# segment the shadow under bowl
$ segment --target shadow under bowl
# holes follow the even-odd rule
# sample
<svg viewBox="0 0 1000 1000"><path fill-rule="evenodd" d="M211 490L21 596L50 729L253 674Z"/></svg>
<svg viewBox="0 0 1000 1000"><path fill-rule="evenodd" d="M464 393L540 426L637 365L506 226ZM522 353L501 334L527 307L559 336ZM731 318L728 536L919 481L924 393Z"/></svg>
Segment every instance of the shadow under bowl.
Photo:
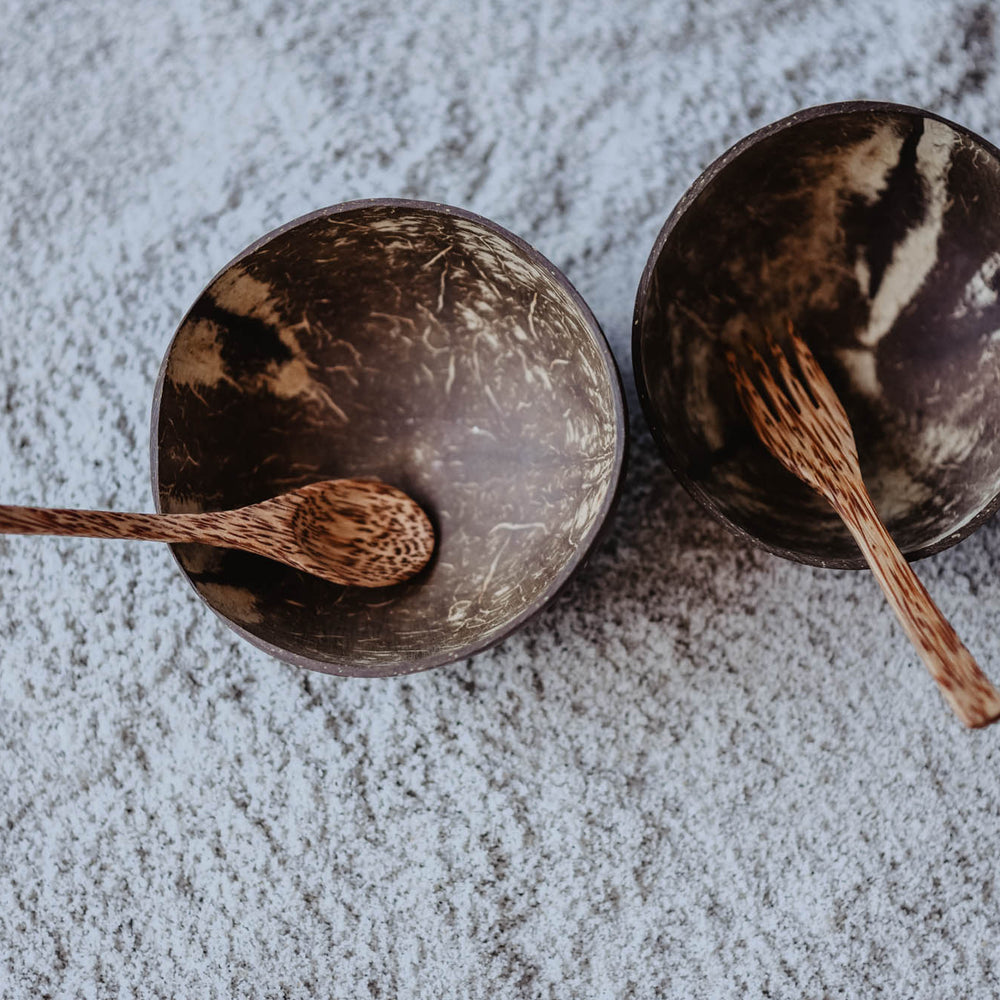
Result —
<svg viewBox="0 0 1000 1000"><path fill-rule="evenodd" d="M885 103L854 102L808 109L747 136L706 170L673 211L654 245L637 293L633 330L633 352L638 392L650 429L681 482L722 524L774 553L807 563L850 568L865 565L853 540L826 502L784 469L759 442L737 399L726 363L726 347L740 350L741 336L762 340L764 328L780 336L790 321L811 347L844 404L854 429L864 477L873 500L903 552L913 559L950 547L992 515L1000 503L1000 152L968 130L923 110Z"/></svg>
<svg viewBox="0 0 1000 1000"><path fill-rule="evenodd" d="M374 476L405 490L425 508L435 525L437 541L433 562L415 579L391 588L370 590L337 586L260 557L197 545L171 546L184 573L207 604L241 635L281 659L334 674L387 675L416 671L465 657L501 640L552 598L592 547L616 497L625 448L626 423L618 371L597 322L563 275L530 247L493 223L456 209L428 203L380 200L351 203L315 212L261 238L222 270L184 318L164 358L153 409L152 466L157 509L168 512L232 509L321 479Z"/></svg>

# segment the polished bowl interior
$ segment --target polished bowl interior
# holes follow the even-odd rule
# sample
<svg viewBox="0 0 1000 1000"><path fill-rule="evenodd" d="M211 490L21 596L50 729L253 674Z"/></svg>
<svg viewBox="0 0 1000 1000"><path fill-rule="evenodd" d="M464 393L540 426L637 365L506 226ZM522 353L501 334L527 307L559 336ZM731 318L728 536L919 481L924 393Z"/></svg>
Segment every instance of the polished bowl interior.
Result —
<svg viewBox="0 0 1000 1000"><path fill-rule="evenodd" d="M709 168L675 209L654 247L637 295L633 341L639 395L652 431L682 483L727 526L780 555L819 565L860 566L861 555L828 504L782 468L757 439L736 398L724 353L744 336L760 342L765 328L780 336L790 321L807 341L842 399L855 431L862 469L875 504L905 553L916 557L945 548L965 536L997 509L1000 490L1000 162L995 148L967 130L918 109L872 102L813 108L750 135Z"/></svg>
<svg viewBox="0 0 1000 1000"><path fill-rule="evenodd" d="M624 453L625 422L618 373L596 321L562 275L531 248L491 223L452 208L415 202L358 202L315 213L271 234L243 253L214 279L181 323L164 361L154 410L153 469L158 507L168 513L237 507L324 478L375 476L405 490L426 508L439 538L432 564L411 582L379 591L339 587L259 557L189 544L173 547L181 567L206 602L241 634L279 657L327 672L376 675L413 671L461 658L497 642L551 598L591 547L615 497Z"/></svg>

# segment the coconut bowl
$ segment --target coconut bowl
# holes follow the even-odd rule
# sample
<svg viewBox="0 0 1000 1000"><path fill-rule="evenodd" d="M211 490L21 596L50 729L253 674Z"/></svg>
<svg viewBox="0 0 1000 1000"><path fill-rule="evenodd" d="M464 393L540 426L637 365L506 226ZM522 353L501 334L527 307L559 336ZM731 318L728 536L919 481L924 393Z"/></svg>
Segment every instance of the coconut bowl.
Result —
<svg viewBox="0 0 1000 1000"><path fill-rule="evenodd" d="M639 397L653 435L680 481L726 528L779 555L820 566L859 567L864 564L853 540L827 503L782 468L757 439L737 399L726 363L726 349L793 327L806 339L845 406L853 427L866 483L877 508L903 552L912 559L942 550L964 538L994 513L1000 501L1000 155L992 144L961 126L921 109L885 103L853 102L809 109L757 131L737 144L707 169L671 213L655 243L638 290L633 324L633 354Z"/></svg>
<svg viewBox="0 0 1000 1000"><path fill-rule="evenodd" d="M387 675L415 671L464 658L503 639L554 598L594 545L616 499L625 449L626 422L618 371L597 322L564 276L529 245L487 220L445 205L381 199L340 205L307 215L261 238L221 269L183 319L164 358L155 398L152 434L152 469L157 509L166 512L219 510L251 503L309 482L329 478L374 476L406 491L424 507L435 525L437 541L433 562L412 581L384 589L340 587L260 557L194 545L173 546L180 568L207 605L240 634L281 660L338 674Z"/></svg>

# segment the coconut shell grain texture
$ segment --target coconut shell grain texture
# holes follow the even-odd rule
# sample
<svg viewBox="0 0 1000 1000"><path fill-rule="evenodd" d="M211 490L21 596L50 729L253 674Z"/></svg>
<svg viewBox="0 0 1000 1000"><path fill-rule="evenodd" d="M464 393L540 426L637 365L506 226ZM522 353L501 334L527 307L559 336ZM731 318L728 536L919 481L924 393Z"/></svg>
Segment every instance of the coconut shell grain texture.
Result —
<svg viewBox="0 0 1000 1000"><path fill-rule="evenodd" d="M877 102L851 102L808 109L762 129L737 144L706 170L669 217L653 249L637 296L633 341L639 395L654 435L681 481L725 526L778 554L808 563L842 567L863 566L856 544L828 504L780 466L758 441L737 400L724 353L746 336L762 344L765 329L780 333L790 321L808 343L844 404L857 440L862 472L879 513L905 554L914 559L957 543L994 513L1000 499L1000 343L994 334L1000 321L1000 156L994 146L962 127L919 109Z"/></svg>
<svg viewBox="0 0 1000 1000"><path fill-rule="evenodd" d="M406 492L425 508L435 526L438 544L430 566L408 583L372 590L337 586L246 553L187 544L173 547L181 568L208 605L243 636L283 659L327 672L372 675L409 672L461 658L497 642L552 598L593 544L616 496L625 446L624 406L615 364L596 322L565 279L532 249L490 222L425 202L358 202L320 211L271 233L242 253L213 280L183 320L163 362L154 408L152 455L157 507L167 513L224 509L251 503L319 479L376 477Z"/></svg>

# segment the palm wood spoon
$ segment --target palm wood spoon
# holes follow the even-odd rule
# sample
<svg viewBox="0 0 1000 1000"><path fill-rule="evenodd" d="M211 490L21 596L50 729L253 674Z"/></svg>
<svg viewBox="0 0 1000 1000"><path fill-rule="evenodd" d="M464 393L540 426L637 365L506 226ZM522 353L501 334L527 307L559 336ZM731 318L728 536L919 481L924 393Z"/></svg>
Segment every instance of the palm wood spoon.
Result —
<svg viewBox="0 0 1000 1000"><path fill-rule="evenodd" d="M426 565L434 548L434 529L422 508L403 491L376 480L336 479L313 483L259 503L227 511L183 514L125 513L0 505L0 534L54 535L196 543L238 549L273 559L338 584L371 587L388 586L410 578Z"/></svg>
<svg viewBox="0 0 1000 1000"><path fill-rule="evenodd" d="M758 436L773 455L793 474L826 498L851 532L911 642L916 648L950 706L965 725L972 728L985 726L1000 718L1000 696L929 595L894 542L879 517L862 479L854 437L845 410L808 347L789 325L789 335L805 384L795 375L786 355L768 332L766 340L773 360L773 369L751 343L746 345L767 400L761 395L749 373L737 361L733 350L726 353L739 398ZM785 387L775 377L775 368Z"/></svg>

